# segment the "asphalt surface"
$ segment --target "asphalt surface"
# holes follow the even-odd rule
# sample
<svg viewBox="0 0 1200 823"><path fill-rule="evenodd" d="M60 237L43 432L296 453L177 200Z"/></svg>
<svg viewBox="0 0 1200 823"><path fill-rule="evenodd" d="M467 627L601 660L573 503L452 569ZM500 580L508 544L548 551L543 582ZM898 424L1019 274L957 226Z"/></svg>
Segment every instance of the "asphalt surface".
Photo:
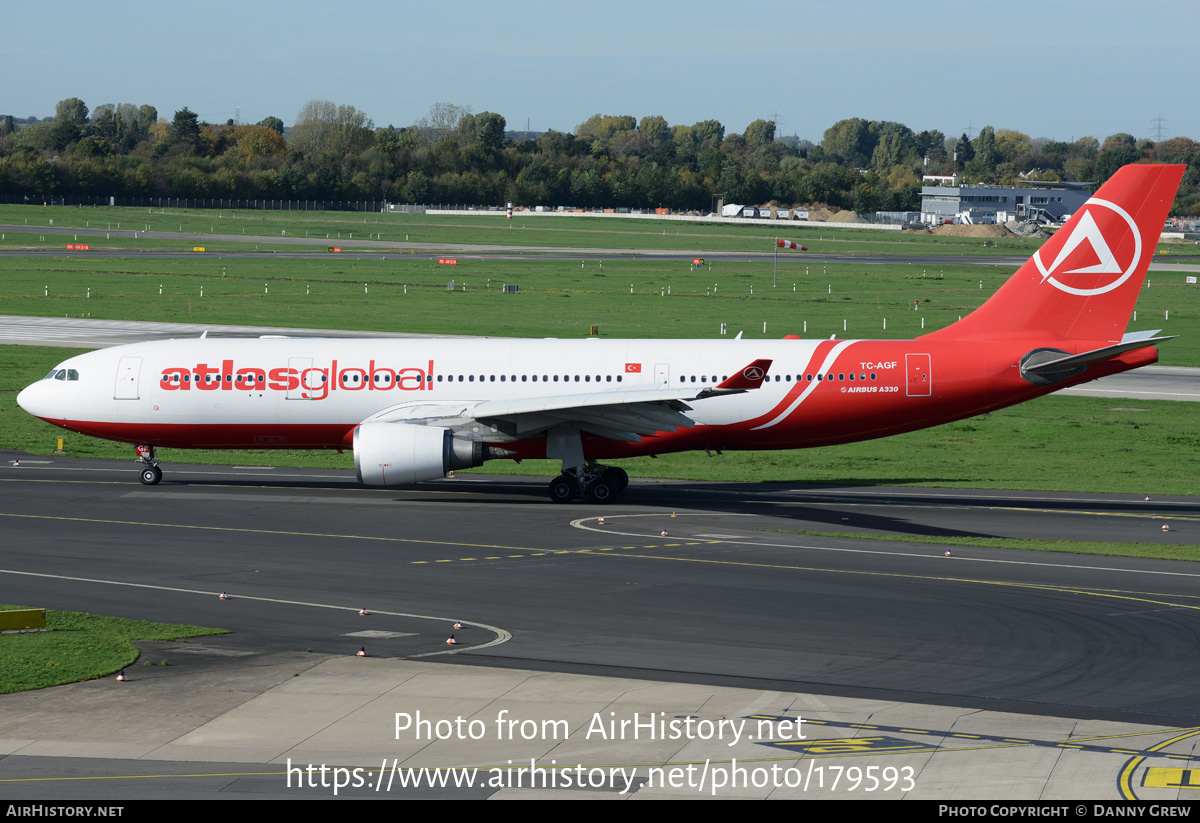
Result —
<svg viewBox="0 0 1200 823"><path fill-rule="evenodd" d="M51 346L82 348L101 348L138 342L196 337L206 333L211 337L249 337L272 336L352 338L414 338L459 337L464 335L407 333L343 330L329 330L283 327L236 326L138 321L0 315L0 344Z"/></svg>
<svg viewBox="0 0 1200 823"><path fill-rule="evenodd" d="M398 614L371 627L404 633L374 651L396 657L442 651L444 623L458 619L512 633L507 642L455 656L476 664L797 690L1094 717L1200 721L1200 699L1193 687L1200 663L1177 650L1196 647L1197 571L1178 563L963 548L947 559L941 546L818 538L774 532L783 529L1195 543L1200 503L1191 499L1125 499L1102 495L818 488L636 482L617 506L550 505L541 480L472 477L395 491L359 488L345 471L167 466L160 486L140 487L132 465L28 457L0 469L0 513L7 544L2 572L23 603L233 629L231 645L346 654L345 633L360 627L359 607ZM494 641L496 630L476 628L467 633L470 646ZM422 627L425 616L441 622L437 633Z"/></svg>
<svg viewBox="0 0 1200 823"><path fill-rule="evenodd" d="M920 780L910 797L1147 797L1130 776L1113 781L1122 763L1155 780L1191 755L1152 747L1199 726L1200 572L1187 563L805 536L783 530L1119 540L1195 545L1200 530L1200 500L1112 495L635 481L617 505L548 503L544 480L470 475L398 490L362 489L343 471L170 465L158 487L138 485L134 464L5 453L0 468L0 522L5 548L0 574L6 602L230 629L234 633L185 644L148 644L143 656L170 666L133 669L135 685L98 681L0 698L0 781L10 797L63 798L330 796L329 788L286 781L287 762L372 764L397 753L390 712L415 705L436 716L498 716L498 708L569 716L575 700L597 710L636 703L680 718L799 710L827 726L817 737L867 737L854 745L920 752ZM442 765L511 760L514 750L492 742L403 749L403 762ZM638 742L617 752L585 746L575 756L584 762L635 763L728 756L729 748L657 754ZM1001 755L993 770L964 780L958 737L991 751L999 735L1022 752ZM411 790L404 797L511 796L471 789ZM1071 767L1050 753L1109 747ZM1013 783L1029 758L1046 766L1046 774ZM383 670L349 667L360 645ZM568 759L563 749L546 744L536 757ZM1120 741L1079 744L1103 733Z"/></svg>

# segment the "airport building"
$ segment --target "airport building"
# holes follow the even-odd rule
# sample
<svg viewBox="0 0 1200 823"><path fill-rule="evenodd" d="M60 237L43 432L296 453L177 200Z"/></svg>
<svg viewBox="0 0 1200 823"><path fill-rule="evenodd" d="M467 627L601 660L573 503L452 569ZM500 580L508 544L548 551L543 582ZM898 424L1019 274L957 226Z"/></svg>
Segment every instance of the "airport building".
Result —
<svg viewBox="0 0 1200 823"><path fill-rule="evenodd" d="M930 224L956 223L985 224L1004 223L1010 220L1031 220L1043 223L1061 223L1083 205L1090 196L1097 184L1031 181L1017 186L968 185L929 185L922 188L921 221Z"/></svg>

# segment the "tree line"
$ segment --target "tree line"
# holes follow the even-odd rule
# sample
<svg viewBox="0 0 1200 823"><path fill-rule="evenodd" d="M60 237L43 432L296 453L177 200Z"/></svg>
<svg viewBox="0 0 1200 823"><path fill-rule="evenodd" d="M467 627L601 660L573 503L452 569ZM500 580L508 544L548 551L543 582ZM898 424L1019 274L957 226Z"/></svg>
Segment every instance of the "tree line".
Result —
<svg viewBox="0 0 1200 823"><path fill-rule="evenodd" d="M0 194L303 200L384 200L400 203L656 208L709 212L714 193L731 203L826 204L859 212L919 210L922 174L953 175L972 183L1010 183L1023 179L1103 182L1120 166L1137 161L1190 164L1172 214L1200 214L1200 143L1184 137L1155 142L1123 133L1064 142L986 126L975 136L948 137L938 130L914 131L902 123L849 118L829 126L819 143L777 137L775 121L758 119L736 134L716 120L670 125L662 116L593 115L571 131L512 136L502 115L440 102L411 127L377 127L365 113L352 106L314 99L299 110L290 129L274 115L254 124L203 122L185 106L168 121L151 105L103 104L92 110L78 97L58 102L54 117L35 122L0 119Z"/></svg>

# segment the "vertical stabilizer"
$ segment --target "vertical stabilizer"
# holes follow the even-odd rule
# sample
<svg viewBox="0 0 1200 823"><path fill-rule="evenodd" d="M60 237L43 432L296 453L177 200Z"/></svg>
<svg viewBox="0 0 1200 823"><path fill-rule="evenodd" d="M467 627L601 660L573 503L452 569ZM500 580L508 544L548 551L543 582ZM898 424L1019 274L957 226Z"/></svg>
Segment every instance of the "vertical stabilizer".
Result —
<svg viewBox="0 0 1200 823"><path fill-rule="evenodd" d="M923 339L964 340L1010 339L1075 340L1121 342L1161 232L1186 166L1182 165L1131 165L1121 168L981 307L957 323L927 335Z"/></svg>

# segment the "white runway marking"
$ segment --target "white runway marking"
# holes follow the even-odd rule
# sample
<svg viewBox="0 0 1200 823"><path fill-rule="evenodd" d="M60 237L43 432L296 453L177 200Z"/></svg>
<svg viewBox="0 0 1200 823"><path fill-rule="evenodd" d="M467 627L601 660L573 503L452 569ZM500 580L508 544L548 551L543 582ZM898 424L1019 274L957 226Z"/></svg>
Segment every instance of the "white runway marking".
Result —
<svg viewBox="0 0 1200 823"><path fill-rule="evenodd" d="M192 594L216 598L221 592L206 591L141 583L98 579L6 569L0 569L0 574L5 574L146 589L159 591ZM472 651L500 645L512 639L511 633L501 628L474 621L463 621L467 625L485 629L497 635L492 641L482 644L403 656L410 659ZM345 612L358 612L361 606L352 607L240 594L230 595L233 599L334 610ZM451 618L377 610L373 610L373 614L437 621L449 626L462 618Z"/></svg>

